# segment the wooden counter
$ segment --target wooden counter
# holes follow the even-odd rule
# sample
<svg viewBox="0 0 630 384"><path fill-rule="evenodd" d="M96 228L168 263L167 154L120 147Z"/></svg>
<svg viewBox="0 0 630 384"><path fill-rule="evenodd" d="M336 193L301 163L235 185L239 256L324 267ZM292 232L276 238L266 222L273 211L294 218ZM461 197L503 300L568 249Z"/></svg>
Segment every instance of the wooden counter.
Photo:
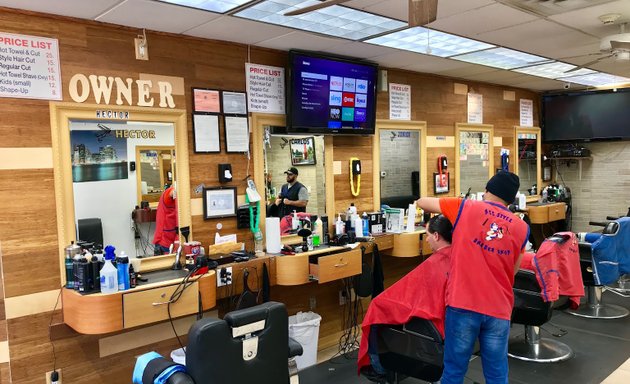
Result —
<svg viewBox="0 0 630 384"><path fill-rule="evenodd" d="M88 334L100 334L114 332L146 324L162 321L168 319L167 302L173 291L183 279L175 279L159 282L146 284L124 291L108 294L97 293L82 295L73 290L63 288L62 293L64 322L79 333ZM214 270L192 279L193 285L187 289L178 301L170 305L171 317L178 317L198 312L199 306L199 297L201 297L201 305L204 311L216 306L216 275Z"/></svg>
<svg viewBox="0 0 630 384"><path fill-rule="evenodd" d="M403 232L404 233L391 234L393 238L393 245L390 251L385 253L390 256L397 257L416 257L421 256L421 237L426 231L423 227L411 233Z"/></svg>

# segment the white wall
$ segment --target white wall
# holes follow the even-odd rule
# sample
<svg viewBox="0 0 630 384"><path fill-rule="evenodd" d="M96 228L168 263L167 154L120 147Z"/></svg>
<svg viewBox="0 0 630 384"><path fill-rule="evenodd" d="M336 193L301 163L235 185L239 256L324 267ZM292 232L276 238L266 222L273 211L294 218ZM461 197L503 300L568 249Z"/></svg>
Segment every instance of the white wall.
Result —
<svg viewBox="0 0 630 384"><path fill-rule="evenodd" d="M124 250L129 256L136 257L134 234L132 227L131 212L137 204L137 173L129 171L129 179L73 183L75 214L75 226L78 219L89 218L101 218L103 229L103 235L104 243L114 245L118 253ZM111 129L131 130L136 129L155 130L155 139L127 138L127 162L136 161L136 146L175 146L173 124L131 122L127 123L112 123L106 122L105 125ZM81 122L71 122L70 130L99 130L95 122ZM143 235L147 234L148 224L142 224L141 228ZM153 240L153 231L149 231L149 241ZM156 223L151 223L153 230Z"/></svg>

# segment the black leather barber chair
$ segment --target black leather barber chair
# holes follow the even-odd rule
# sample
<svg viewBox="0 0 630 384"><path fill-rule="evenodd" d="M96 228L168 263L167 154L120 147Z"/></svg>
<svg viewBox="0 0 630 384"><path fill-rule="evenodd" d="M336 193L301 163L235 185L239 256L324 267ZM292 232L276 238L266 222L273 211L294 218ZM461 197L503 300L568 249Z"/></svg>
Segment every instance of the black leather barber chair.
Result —
<svg viewBox="0 0 630 384"><path fill-rule="evenodd" d="M542 297L541 290L534 272L526 270L519 270L515 277L514 290L514 306L511 318L512 324L524 324L525 334L510 341L508 348L508 356L525 361L545 363L562 361L573 357L573 352L570 347L565 344L552 339L540 337L540 327L551 319L553 309L567 305L568 297L561 296L556 302L545 302Z"/></svg>
<svg viewBox="0 0 630 384"><path fill-rule="evenodd" d="M302 348L300 344L290 339L288 335L288 316L284 303L268 302L257 306L231 312L225 315L224 319L203 319L195 323L189 331L186 355L186 369L196 384L254 383L259 384L279 384L298 383L297 368L292 358L302 354Z"/></svg>
<svg viewBox="0 0 630 384"><path fill-rule="evenodd" d="M394 374L396 384L405 377L411 377L430 382L438 381L442 375L443 367L444 341L440 334L431 321L419 318L413 318L405 325L382 325L378 327L379 336L378 340L380 361L383 367Z"/></svg>
<svg viewBox="0 0 630 384"><path fill-rule="evenodd" d="M592 250L591 244L586 242L580 242L579 247L580 261L582 277L585 289L586 302L582 304L576 309L569 309L565 312L577 316L589 318L606 319L613 319L622 318L628 316L629 311L623 307L611 304L606 304L602 302L603 285L597 285L593 275L592 256L591 252ZM614 231L614 222L610 222L612 223L604 229L604 233Z"/></svg>
<svg viewBox="0 0 630 384"><path fill-rule="evenodd" d="M85 219L78 219L77 225L78 229L78 239L87 242L97 244L104 245L103 238L102 222L100 218L87 218Z"/></svg>

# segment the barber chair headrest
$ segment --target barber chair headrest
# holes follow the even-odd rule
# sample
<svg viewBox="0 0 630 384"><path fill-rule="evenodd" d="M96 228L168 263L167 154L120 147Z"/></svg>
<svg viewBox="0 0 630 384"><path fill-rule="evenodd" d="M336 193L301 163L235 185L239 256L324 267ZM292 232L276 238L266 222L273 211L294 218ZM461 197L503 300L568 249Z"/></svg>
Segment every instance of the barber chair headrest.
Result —
<svg viewBox="0 0 630 384"><path fill-rule="evenodd" d="M607 235L616 235L620 228L619 223L615 221L612 221L607 224L602 232L602 234Z"/></svg>
<svg viewBox="0 0 630 384"><path fill-rule="evenodd" d="M234 328L261 321L267 320L269 314L270 308L267 306L256 306L252 307L238 310L238 311L231 312L225 315L224 319L230 327Z"/></svg>
<svg viewBox="0 0 630 384"><path fill-rule="evenodd" d="M546 241L551 241L560 244L562 244L571 238L571 236L567 233L563 234L561 233L557 233L546 239Z"/></svg>

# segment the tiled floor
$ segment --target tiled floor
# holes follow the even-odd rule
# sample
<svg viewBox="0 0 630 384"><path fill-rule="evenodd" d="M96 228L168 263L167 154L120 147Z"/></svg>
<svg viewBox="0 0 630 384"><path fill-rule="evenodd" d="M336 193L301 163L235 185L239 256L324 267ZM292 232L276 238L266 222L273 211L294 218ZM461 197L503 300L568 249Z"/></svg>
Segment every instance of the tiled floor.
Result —
<svg viewBox="0 0 630 384"><path fill-rule="evenodd" d="M612 320L604 320L580 318L561 312L555 312L551 322L543 326L543 337L556 339L570 346L576 354L573 358L563 362L548 364L529 363L509 358L510 376L510 384L545 384L549 383L568 384L630 384L630 317ZM305 384L313 384L370 383L364 378L356 375L356 353L353 354L354 359L336 355L338 350L337 346L318 352L318 365L300 372L300 383ZM470 364L465 383L484 382L480 359L475 357ZM605 303L616 304L630 309L630 299L619 297L605 291L603 298ZM557 327L569 331L566 335L560 338L553 337L550 333L557 333ZM513 337L522 333L522 327L515 325L512 330ZM423 382L415 379L405 379L402 384L415 384Z"/></svg>

